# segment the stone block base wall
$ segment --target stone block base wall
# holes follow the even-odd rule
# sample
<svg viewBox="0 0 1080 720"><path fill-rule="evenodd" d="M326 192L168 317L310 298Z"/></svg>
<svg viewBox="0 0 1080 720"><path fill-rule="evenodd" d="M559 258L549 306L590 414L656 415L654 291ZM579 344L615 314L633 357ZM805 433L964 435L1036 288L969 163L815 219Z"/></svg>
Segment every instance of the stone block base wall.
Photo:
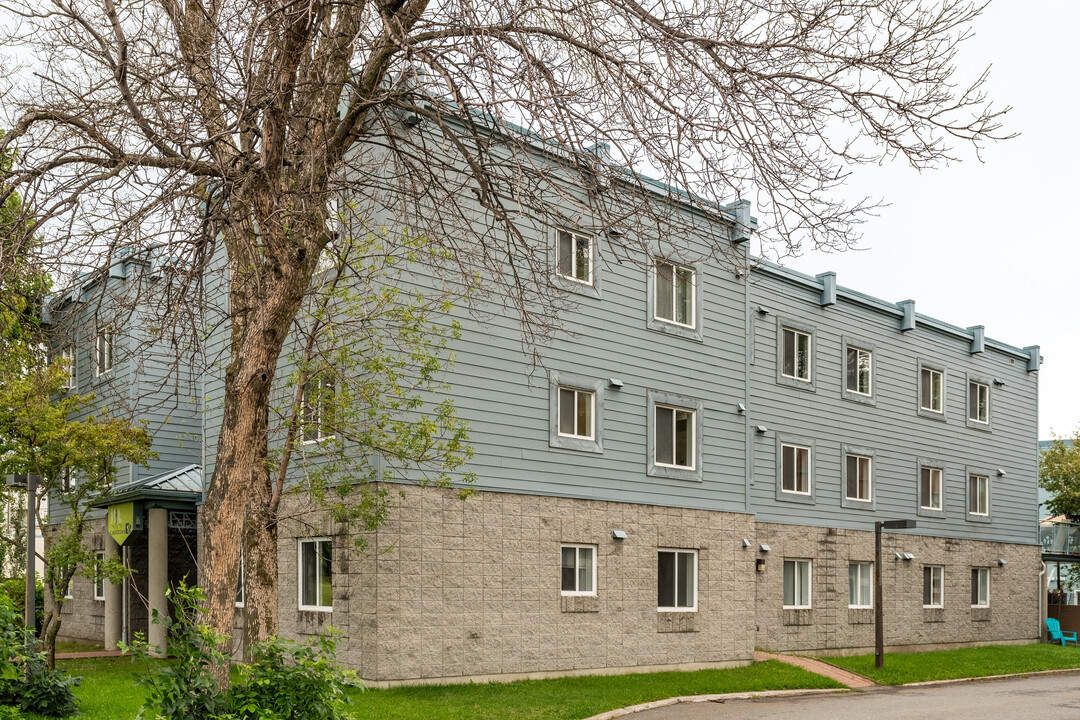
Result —
<svg viewBox="0 0 1080 720"><path fill-rule="evenodd" d="M70 588L71 599L65 601L61 614L62 621L58 639L88 642L104 644L104 600L94 599L94 583L81 568L73 577ZM88 530L85 536L85 544L94 551L103 551L105 547L106 522L104 518L88 520Z"/></svg>
<svg viewBox="0 0 1080 720"><path fill-rule="evenodd" d="M934 646L951 646L1021 641L1035 642L1039 635L1039 616L1041 553L1039 546L951 539L887 532L883 534L883 581L885 646L892 651L927 649ZM840 655L871 652L874 644L874 611L849 608L848 568L851 561L874 562L874 532L761 523L756 524L757 542L770 545L770 553L757 553L766 563L757 578L756 618L758 647L766 650ZM811 559L811 610L784 610L783 606L783 559ZM923 607L923 565L944 565L943 608ZM971 569L977 567L990 567L990 600L988 608L971 607ZM913 560L895 559L896 552L914 554Z"/></svg>
<svg viewBox="0 0 1080 720"><path fill-rule="evenodd" d="M752 515L549 497L480 492L462 502L453 490L409 488L384 525L372 535L369 554L349 550L353 542L309 521L284 523L280 533L281 629L285 636L307 636L330 624L346 632L341 657L365 679L378 684L627 671L634 669L717 667L751 662L754 648L754 552L742 546L742 538L753 538ZM303 537L334 537L333 611L325 613L297 611L297 540ZM657 610L657 548L698 550L697 612L662 612ZM596 597L565 597L560 594L562 543L594 545L597 549ZM624 540L612 539L615 528L627 532Z"/></svg>

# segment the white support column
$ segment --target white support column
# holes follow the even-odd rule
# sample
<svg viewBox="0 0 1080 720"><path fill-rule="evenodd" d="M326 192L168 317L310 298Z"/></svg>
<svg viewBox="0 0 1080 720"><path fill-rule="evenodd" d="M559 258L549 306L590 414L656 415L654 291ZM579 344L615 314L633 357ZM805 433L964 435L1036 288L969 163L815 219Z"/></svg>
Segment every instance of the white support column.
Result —
<svg viewBox="0 0 1080 720"><path fill-rule="evenodd" d="M114 584L106 581L104 590L105 598L104 643L105 650L116 650L118 642L121 638L122 626L122 584ZM117 558L119 551L119 546L111 535L105 533L105 557L106 561Z"/></svg>
<svg viewBox="0 0 1080 720"><path fill-rule="evenodd" d="M150 614L148 632L149 644L158 648L158 655L164 657L167 650L165 630L162 625L153 623L153 611L157 610L160 616L164 616L168 611L165 593L168 581L168 510L163 508L150 508L147 513L148 555L148 579L147 588Z"/></svg>

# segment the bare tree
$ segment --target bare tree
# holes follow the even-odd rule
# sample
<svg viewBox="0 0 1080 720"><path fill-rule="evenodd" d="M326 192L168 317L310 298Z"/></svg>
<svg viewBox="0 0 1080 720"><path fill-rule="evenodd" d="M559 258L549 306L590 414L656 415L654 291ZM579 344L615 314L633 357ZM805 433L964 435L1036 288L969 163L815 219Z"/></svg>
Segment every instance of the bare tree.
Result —
<svg viewBox="0 0 1080 720"><path fill-rule="evenodd" d="M963 0L829 0L752 3L745 0L558 2L431 0L308 0L5 0L3 7L20 22L13 38L38 53L34 71L6 101L11 127L0 149L18 148L19 160L0 184L19 193L69 270L156 247L193 291L224 248L229 337L223 420L204 510L203 577L214 627L229 631L242 534L248 554L247 632L261 638L277 628L275 481L268 462L271 397L286 337L313 286L320 259L333 238L331 205L344 198L371 231L392 219L437 249L427 260L433 277L502 303L522 320L524 346L533 350L559 329L558 310L570 301L546 282L547 249L531 228L563 224L600 234L618 230L618 258L641 263L657 237L674 244L688 220L667 201L675 193L705 218L731 214L721 200L757 200L764 251L782 255L808 245L845 249L870 205L845 203L835 195L854 165L897 158L924 169L950 157L955 144L978 146L1000 134L1000 114L982 94L983 75L969 87L955 85L956 50L983 6ZM712 260L736 268L746 257L719 235L710 250ZM191 322L176 318L160 327L182 329Z"/></svg>

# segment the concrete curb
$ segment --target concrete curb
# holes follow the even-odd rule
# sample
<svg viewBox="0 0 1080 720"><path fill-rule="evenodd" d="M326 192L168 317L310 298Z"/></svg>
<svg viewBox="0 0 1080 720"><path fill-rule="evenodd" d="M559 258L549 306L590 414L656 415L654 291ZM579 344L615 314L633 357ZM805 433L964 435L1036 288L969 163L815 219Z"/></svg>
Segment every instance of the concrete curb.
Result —
<svg viewBox="0 0 1080 720"><path fill-rule="evenodd" d="M811 695L849 693L853 691L847 688L838 689L819 689L781 690L685 696L674 697L626 707L604 712L584 719L585 720L614 720L632 714L645 711L684 703L723 702L730 700L748 700L760 698L794 697Z"/></svg>
<svg viewBox="0 0 1080 720"><path fill-rule="evenodd" d="M926 681L889 686L881 685L877 687L911 688L979 681L1029 677L1029 676L1080 673L1080 668L1064 668L1039 671L1033 671L999 675L983 676Z"/></svg>

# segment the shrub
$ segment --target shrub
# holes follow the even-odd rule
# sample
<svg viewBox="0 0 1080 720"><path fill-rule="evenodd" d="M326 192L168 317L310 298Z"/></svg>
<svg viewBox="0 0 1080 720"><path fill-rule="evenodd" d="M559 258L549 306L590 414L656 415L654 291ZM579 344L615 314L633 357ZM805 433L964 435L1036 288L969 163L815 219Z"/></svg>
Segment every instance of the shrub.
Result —
<svg viewBox="0 0 1080 720"><path fill-rule="evenodd" d="M17 706L24 711L52 717L65 717L75 714L78 709L72 686L76 680L62 672L48 667L44 653L28 651L36 643L7 603L0 603L0 653L7 662L0 666L0 705Z"/></svg>
<svg viewBox="0 0 1080 720"><path fill-rule="evenodd" d="M343 707L349 702L343 687L358 683L352 672L342 670L334 661L338 636L335 630L300 644L277 638L271 638L253 647L251 663L241 669L241 682L234 685L229 692L229 710L239 720L341 720L346 717Z"/></svg>
<svg viewBox="0 0 1080 720"><path fill-rule="evenodd" d="M10 601L15 613L20 619L24 616L26 583L24 577L17 576L0 581L0 602ZM35 619L36 625L39 629L44 621L44 587L39 577L36 581L36 604Z"/></svg>

